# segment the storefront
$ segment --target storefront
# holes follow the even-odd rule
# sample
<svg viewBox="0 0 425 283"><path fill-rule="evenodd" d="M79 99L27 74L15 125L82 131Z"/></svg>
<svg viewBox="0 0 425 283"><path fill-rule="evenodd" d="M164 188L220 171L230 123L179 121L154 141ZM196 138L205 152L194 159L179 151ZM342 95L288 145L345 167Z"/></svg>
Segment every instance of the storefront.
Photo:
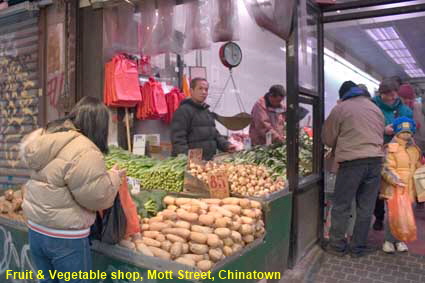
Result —
<svg viewBox="0 0 425 283"><path fill-rule="evenodd" d="M163 99L176 87L183 95L190 78L201 77L209 81L209 102L212 111L222 117L230 117L245 112L249 114L257 101L266 94L272 85L283 84L287 93L285 107L286 131L285 144L278 144L263 157L275 161L265 170L284 177L284 184L262 195L252 196L242 189L242 194L261 203L263 219L257 219L258 223L264 222L265 232L242 240L243 248L230 251L224 259L216 261L211 269L217 281L221 270L269 272L282 272L296 264L321 238L323 226L323 195L324 181L320 129L324 118L323 32L320 7L311 1L287 1L279 7L278 1L216 1L214 5L205 0L193 1L80 1L80 8L66 6L59 21L54 22L54 16L45 18L44 27L49 26L51 40L64 35L66 39L58 39L60 52L54 52L43 74L47 80L64 87L47 100L50 104L61 100L66 105L53 114L51 106L44 110L44 120L41 124L65 113L82 96L94 96L103 99L109 76L105 72L105 64L119 53L126 53L125 59L137 62L139 84L143 87L153 78L162 91ZM140 106L134 107L112 107L112 128L110 132L110 143L125 148L136 148L133 135L150 135L148 146L144 143L143 150L154 159L164 159L170 155L170 127L165 118L139 115ZM94 269L107 272L135 272L146 278L149 269L163 272L183 270L196 271L200 268L150 256L123 247L94 242L93 247ZM14 217L0 220L0 238L4 238L4 268L0 270L1 275L6 269L35 270L28 253L27 228ZM249 136L247 127L233 132L217 121L217 127L221 134L239 141L240 146L245 147L244 140ZM220 50L228 41L238 44L231 51L236 58L220 56ZM154 173L128 167L129 175L155 177ZM186 172L182 168L173 181L182 182ZM174 185L163 181L165 189L157 186L149 189L171 190ZM283 12L288 22L278 22ZM184 191L173 195L183 197L189 194ZM149 185L140 180L141 189ZM244 282L254 282L256 278L247 278ZM102 282L117 282L109 277ZM308 111L301 116L301 106ZM127 278L121 278L121 282L132 282ZM180 282L201 282L187 279ZM60 76L63 71L66 75L62 80ZM118 160L111 156L110 163ZM269 282L279 282L277 277ZM63 63L56 66L56 60ZM73 75L74 65L77 76Z"/></svg>

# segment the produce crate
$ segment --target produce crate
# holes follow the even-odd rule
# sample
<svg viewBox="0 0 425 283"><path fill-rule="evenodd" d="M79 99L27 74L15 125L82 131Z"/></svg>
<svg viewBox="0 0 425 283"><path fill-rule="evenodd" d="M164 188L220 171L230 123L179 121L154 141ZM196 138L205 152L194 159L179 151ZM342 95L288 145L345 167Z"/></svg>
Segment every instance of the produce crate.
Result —
<svg viewBox="0 0 425 283"><path fill-rule="evenodd" d="M211 273L215 278L214 282L232 282L236 280L220 279L218 275L221 270L226 270L244 272L283 272L287 267L287 260L288 256L292 205L292 194L286 191L282 191L277 194L266 199L260 200L263 204L263 212L265 219L266 233L264 237L258 239L238 253L230 256L215 266ZM93 270L106 272L108 276L106 280L100 280L96 282L134 282L128 279L113 281L110 276L114 272L135 272L145 278L142 282L212 282L211 280L180 280L175 276L173 280L167 279L147 280L148 270L167 271L175 271L179 270L196 271L190 267L171 261L167 261L133 252L118 246L111 246L95 241L92 246ZM0 217L0 241L4 248L0 250L0 258L4 259L4 268L0 269L0 277L5 278L5 270L9 269L15 271L36 270L30 256L27 235L27 228L24 223L11 220ZM253 279L244 279L236 282L245 283L258 281ZM268 282L277 282L280 280L268 280ZM38 282L35 280L27 280L26 282Z"/></svg>

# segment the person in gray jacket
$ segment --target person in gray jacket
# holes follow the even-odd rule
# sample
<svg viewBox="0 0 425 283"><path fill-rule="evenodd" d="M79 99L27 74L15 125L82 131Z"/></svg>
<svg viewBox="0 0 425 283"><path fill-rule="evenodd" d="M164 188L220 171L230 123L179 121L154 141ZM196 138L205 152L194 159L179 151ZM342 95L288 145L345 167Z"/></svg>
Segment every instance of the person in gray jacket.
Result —
<svg viewBox="0 0 425 283"><path fill-rule="evenodd" d="M355 83L348 81L343 83L339 91L341 102L334 108L325 122L322 135L323 143L334 149L336 161L339 165L336 181L331 218L330 240L326 250L335 255L342 256L350 252L353 257L360 257L377 250L366 245L373 210L380 186L383 152L384 117L381 111ZM348 226L352 201L356 198L356 220L350 245L345 237Z"/></svg>

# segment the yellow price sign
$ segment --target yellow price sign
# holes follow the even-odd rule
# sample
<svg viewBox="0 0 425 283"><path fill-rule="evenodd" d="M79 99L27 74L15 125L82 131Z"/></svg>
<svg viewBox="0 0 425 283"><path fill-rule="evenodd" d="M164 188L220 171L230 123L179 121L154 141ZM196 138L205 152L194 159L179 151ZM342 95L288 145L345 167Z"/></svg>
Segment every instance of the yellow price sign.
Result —
<svg viewBox="0 0 425 283"><path fill-rule="evenodd" d="M218 172L210 173L208 176L208 183L210 191L210 197L213 198L225 198L230 196L229 189L228 177L226 172L224 171L216 171Z"/></svg>

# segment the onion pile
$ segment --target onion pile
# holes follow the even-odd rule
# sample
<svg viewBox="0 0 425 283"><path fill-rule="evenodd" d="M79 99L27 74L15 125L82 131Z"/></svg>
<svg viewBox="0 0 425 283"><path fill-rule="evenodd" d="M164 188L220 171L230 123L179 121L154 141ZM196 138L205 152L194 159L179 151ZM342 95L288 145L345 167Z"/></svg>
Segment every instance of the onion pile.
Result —
<svg viewBox="0 0 425 283"><path fill-rule="evenodd" d="M285 182L283 177L272 178L272 174L266 167L262 166L247 164L220 164L210 161L205 164L199 164L191 163L189 173L204 182L208 184L208 174L217 171L225 171L228 175L229 184L231 193L243 196L251 196L262 197L274 192L285 189Z"/></svg>

